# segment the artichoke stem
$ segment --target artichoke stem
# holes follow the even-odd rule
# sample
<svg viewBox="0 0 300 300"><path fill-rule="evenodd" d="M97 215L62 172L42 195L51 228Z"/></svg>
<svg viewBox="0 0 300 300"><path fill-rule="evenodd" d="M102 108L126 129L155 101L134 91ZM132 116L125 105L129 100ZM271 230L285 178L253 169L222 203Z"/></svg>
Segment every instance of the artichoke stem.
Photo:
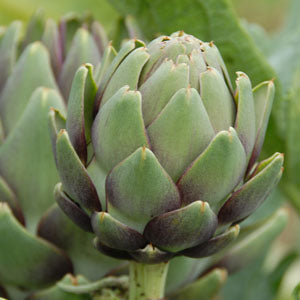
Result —
<svg viewBox="0 0 300 300"><path fill-rule="evenodd" d="M130 262L129 291L129 300L156 300L160 299L164 297L165 284L168 270L169 263L167 262L156 264L143 264L135 262Z"/></svg>

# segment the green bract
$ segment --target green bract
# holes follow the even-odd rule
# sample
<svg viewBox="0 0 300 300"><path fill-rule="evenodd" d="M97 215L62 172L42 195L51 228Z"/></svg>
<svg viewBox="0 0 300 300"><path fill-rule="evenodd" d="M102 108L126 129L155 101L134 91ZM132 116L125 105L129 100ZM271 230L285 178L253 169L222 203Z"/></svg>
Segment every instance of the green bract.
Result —
<svg viewBox="0 0 300 300"><path fill-rule="evenodd" d="M238 227L230 227L249 216L266 198L280 179L282 172L283 156L278 153L257 164L257 159L261 150L274 96L274 85L272 81L262 83L252 90L251 83L246 74L237 72L236 90L234 94L222 57L213 43L205 43L180 31L168 36L159 37L147 45L138 40L131 40L125 43L106 71L94 102L95 87L91 65L81 66L74 77L68 104L68 115L65 129L59 130L54 121L59 118L58 112L52 111L49 120L57 166L61 180L55 189L56 200L65 213L80 227L96 234L95 245L99 250L109 255L145 263L156 263L168 260L177 254L193 257L202 257L214 254L225 246L238 235Z"/></svg>

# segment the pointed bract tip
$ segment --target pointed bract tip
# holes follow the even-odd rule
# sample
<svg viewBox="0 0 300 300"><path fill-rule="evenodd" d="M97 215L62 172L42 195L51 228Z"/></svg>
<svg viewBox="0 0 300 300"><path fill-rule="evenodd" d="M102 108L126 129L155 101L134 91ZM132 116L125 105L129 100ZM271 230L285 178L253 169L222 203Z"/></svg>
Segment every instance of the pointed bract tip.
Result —
<svg viewBox="0 0 300 300"><path fill-rule="evenodd" d="M273 160L278 160L282 161L283 164L284 158L285 157L283 153L276 153L276 155Z"/></svg>
<svg viewBox="0 0 300 300"><path fill-rule="evenodd" d="M240 230L240 227L237 223L234 227L235 229L234 234L236 238L239 234Z"/></svg>
<svg viewBox="0 0 300 300"><path fill-rule="evenodd" d="M148 50L146 46L147 45L140 47L135 50L138 51L145 51L146 52Z"/></svg>
<svg viewBox="0 0 300 300"><path fill-rule="evenodd" d="M99 218L100 216L100 223L102 223L104 219L105 215L105 212L101 212Z"/></svg>
<svg viewBox="0 0 300 300"><path fill-rule="evenodd" d="M77 286L78 286L78 281L76 277L74 275L70 274L69 274L71 282L72 285Z"/></svg>
<svg viewBox="0 0 300 300"><path fill-rule="evenodd" d="M213 47L214 45L214 41L210 41L209 44L210 47Z"/></svg>
<svg viewBox="0 0 300 300"><path fill-rule="evenodd" d="M168 36L164 36L161 41L163 42L171 40L172 39Z"/></svg>
<svg viewBox="0 0 300 300"><path fill-rule="evenodd" d="M242 77L247 78L249 77L245 74L245 73L241 71L237 71L236 73L237 77L237 80Z"/></svg>
<svg viewBox="0 0 300 300"><path fill-rule="evenodd" d="M268 86L269 88L273 88L275 85L275 83L274 83L276 79L277 78L272 78L272 79L268 81Z"/></svg>
<svg viewBox="0 0 300 300"><path fill-rule="evenodd" d="M228 131L227 132L230 139L231 142L233 137L236 133L235 129L231 126L230 126Z"/></svg>
<svg viewBox="0 0 300 300"><path fill-rule="evenodd" d="M0 209L2 210L6 210L6 212L9 208L8 204L5 202L0 202Z"/></svg>
<svg viewBox="0 0 300 300"><path fill-rule="evenodd" d="M229 127L228 131L230 134L234 134L235 132L235 131L234 127L230 126Z"/></svg>
<svg viewBox="0 0 300 300"><path fill-rule="evenodd" d="M146 146L144 146L143 145L141 154L142 156L142 160L145 160L146 158Z"/></svg>
<svg viewBox="0 0 300 300"><path fill-rule="evenodd" d="M66 129L61 129L58 134L57 137L58 138L60 138L62 135L67 133Z"/></svg>
<svg viewBox="0 0 300 300"><path fill-rule="evenodd" d="M58 191L62 189L62 184L63 183L59 182L55 185L54 190L54 192Z"/></svg>
<svg viewBox="0 0 300 300"><path fill-rule="evenodd" d="M146 46L144 42L140 40L135 38L136 39L133 39L134 42L136 47L146 47Z"/></svg>
<svg viewBox="0 0 300 300"><path fill-rule="evenodd" d="M124 93L124 94L139 95L140 95L140 92L137 90L132 90L134 89L130 90L129 88L125 90Z"/></svg>
<svg viewBox="0 0 300 300"><path fill-rule="evenodd" d="M87 68L91 68L92 70L93 66L91 63L84 63L83 65Z"/></svg>
<svg viewBox="0 0 300 300"><path fill-rule="evenodd" d="M126 92L130 90L130 86L129 85L125 85L124 87L123 85L124 92Z"/></svg>
<svg viewBox="0 0 300 300"><path fill-rule="evenodd" d="M49 109L49 114L55 114L56 110L55 108L51 106Z"/></svg>
<svg viewBox="0 0 300 300"><path fill-rule="evenodd" d="M222 281L226 281L228 276L228 273L226 269L219 269L220 275Z"/></svg>
<svg viewBox="0 0 300 300"><path fill-rule="evenodd" d="M235 72L237 76L241 76L245 73L241 71L237 71Z"/></svg>
<svg viewBox="0 0 300 300"><path fill-rule="evenodd" d="M180 37L184 35L186 33L182 30L180 30L178 34L178 37Z"/></svg>
<svg viewBox="0 0 300 300"><path fill-rule="evenodd" d="M39 88L43 91L41 92L47 93L51 91L52 89L48 87L41 87Z"/></svg>
<svg viewBox="0 0 300 300"><path fill-rule="evenodd" d="M208 204L209 203L201 201L201 212L204 213Z"/></svg>
<svg viewBox="0 0 300 300"><path fill-rule="evenodd" d="M32 44L30 44L29 48L30 46L30 52L32 53L36 51L40 48L47 51L45 47L42 43L41 41L37 41L33 42Z"/></svg>
<svg viewBox="0 0 300 300"><path fill-rule="evenodd" d="M186 89L187 101L189 97L190 99L191 91L192 89L191 84L188 84L187 88L186 86Z"/></svg>

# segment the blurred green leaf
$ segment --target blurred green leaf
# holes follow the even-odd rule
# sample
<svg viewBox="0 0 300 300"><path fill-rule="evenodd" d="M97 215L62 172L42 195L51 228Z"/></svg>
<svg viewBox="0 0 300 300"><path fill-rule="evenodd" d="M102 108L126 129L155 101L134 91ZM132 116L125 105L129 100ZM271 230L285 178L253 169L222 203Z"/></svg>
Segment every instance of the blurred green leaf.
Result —
<svg viewBox="0 0 300 300"><path fill-rule="evenodd" d="M295 288L292 295L292 300L300 300L300 282Z"/></svg>
<svg viewBox="0 0 300 300"><path fill-rule="evenodd" d="M94 17L99 20L105 26L107 30L111 29L115 21L118 16L117 12L108 4L106 0L84 0L86 1L78 0L68 0L60 1L54 0L50 1L46 0L20 0L16 1L4 0L0 0L0 19L2 24L7 24L13 20L17 19L25 21L28 21L31 16L37 9L42 8L45 12L46 17L58 18L58 17L71 11L82 13L86 11L92 12Z"/></svg>
<svg viewBox="0 0 300 300"><path fill-rule="evenodd" d="M0 61L1 70L0 79L0 88L1 90L5 83L7 78L10 74L17 59L17 46L20 36L22 24L18 21L14 21L6 30L1 41L0 46L0 54L1 52Z"/></svg>
<svg viewBox="0 0 300 300"><path fill-rule="evenodd" d="M67 274L55 285L47 289L43 290L31 295L28 299L29 300L54 300L52 299L59 300L92 300L91 296L88 295L90 294L80 294L80 295L67 292L62 290L59 286L60 283L67 284L73 286L82 285L80 284L85 284L88 282L84 277L80 276L75 277L70 274Z"/></svg>
<svg viewBox="0 0 300 300"><path fill-rule="evenodd" d="M1 91L0 106L0 114L5 135L8 136L15 126L17 122L21 117L29 102L30 96L37 88L41 86L58 90L51 68L48 51L40 42L36 42L27 47L18 60L12 71L11 76L7 80L2 92Z"/></svg>
<svg viewBox="0 0 300 300"><path fill-rule="evenodd" d="M266 31L261 25L255 23L251 23L244 19L242 19L241 22L244 27L253 39L258 48L267 56L271 51L272 49L271 40L270 36Z"/></svg>
<svg viewBox="0 0 300 300"><path fill-rule="evenodd" d="M23 42L22 47L24 50L27 45L36 41L40 41L42 37L44 31L45 21L44 14L43 10L39 10L34 13L34 14L30 20L28 25L26 31Z"/></svg>
<svg viewBox="0 0 300 300"><path fill-rule="evenodd" d="M58 178L51 146L47 118L51 106L65 112L63 101L59 94L54 90L43 88L38 88L32 95L24 112L15 127L0 148L0 158L1 174L7 183L14 191L24 214L26 226L29 231L34 232L37 224L43 212L46 211L53 202L53 189L58 180ZM34 178L34 185L31 179Z"/></svg>
<svg viewBox="0 0 300 300"><path fill-rule="evenodd" d="M124 15L129 14L134 15L146 37L150 39L159 33L165 34L169 34L175 31L182 30L199 38L205 41L209 41L213 40L219 48L233 79L236 71L245 71L250 77L254 86L262 81L271 79L275 74L262 55L250 37L241 25L229 1L227 0L193 0L189 1L175 0L163 1L165 0L147 0L143 1L135 0L108 0Z"/></svg>
<svg viewBox="0 0 300 300"><path fill-rule="evenodd" d="M270 217L265 220L251 225L247 227L242 228L236 242L232 245L233 246L224 252L219 253L216 257L219 257L220 261L217 266L225 267L229 272L235 272L235 271L245 267L255 260L259 257L261 253L265 252L270 247L271 243L282 231L286 225L288 220L288 215L287 211L283 209L280 209Z"/></svg>
<svg viewBox="0 0 300 300"><path fill-rule="evenodd" d="M299 287L300 277L299 268L300 270L300 262L299 258L292 264L291 264L287 271L285 273L281 281L280 286L276 300L296 300L300 299Z"/></svg>
<svg viewBox="0 0 300 300"><path fill-rule="evenodd" d="M231 0L237 9L238 13L241 18L245 18L252 23L256 23L260 24L270 32L274 32L280 28L284 20L286 11L291 0ZM269 11L272 10L272 13Z"/></svg>
<svg viewBox="0 0 300 300"><path fill-rule="evenodd" d="M300 1L296 0L293 0L291 4L289 14L288 14L286 23L281 31L273 37L271 41L272 43L271 52L268 58L270 63L276 70L282 83L284 93L287 93L294 82L293 78L300 66L300 20L299 16L300 6Z"/></svg>
<svg viewBox="0 0 300 300"><path fill-rule="evenodd" d="M173 292L177 289L184 286L189 283L194 281L207 266L210 260L209 258L197 259L190 258L188 257L181 256L171 259L166 284L166 293L168 294Z"/></svg>
<svg viewBox="0 0 300 300"><path fill-rule="evenodd" d="M264 52L270 63L276 71L278 79L280 80L283 92L283 97L276 103L272 114L273 120L277 125L270 128L265 144L273 146L278 144L278 136L282 136L281 143L281 147L276 149L285 153L285 170L283 174L283 179L279 186L282 191L300 214L300 187L299 189L300 180L298 175L300 164L300 142L299 138L300 134L300 42L300 19L298 15L300 8L300 1L296 0L292 0L288 16L282 29L277 33L269 36L257 25L246 24L246 28Z"/></svg>
<svg viewBox="0 0 300 300"><path fill-rule="evenodd" d="M62 211L55 203L43 216L38 227L38 236L42 237L66 252L71 259L73 263L75 274L80 274L92 280L97 280L105 275L113 269L120 267L122 265L126 264L126 262L119 260L117 260L99 253L92 245L92 241L94 237L93 234L84 231L76 226Z"/></svg>
<svg viewBox="0 0 300 300"><path fill-rule="evenodd" d="M223 285L227 278L227 274L226 270L222 269L215 269L196 281L175 292L175 293L166 298L170 300L206 300L211 299L218 293L220 289Z"/></svg>
<svg viewBox="0 0 300 300"><path fill-rule="evenodd" d="M50 283L54 283L57 280L64 274L72 271L72 266L71 262L62 251L49 243L27 232L24 228L13 216L11 211L6 203L0 203L0 243L1 247L0 256L0 275L1 281L7 284L11 284L28 289L43 287Z"/></svg>
<svg viewBox="0 0 300 300"><path fill-rule="evenodd" d="M279 210L270 218L258 225L252 225L241 230L240 239L228 252L222 260L221 264L216 265L226 266L228 270L237 272L230 275L226 284L222 291L223 299L237 300L241 299L246 300L257 300L274 299L277 293L283 276L285 272L298 256L296 253L291 253L282 260L273 270L269 271L263 266L267 255L272 255L272 252L267 252L272 242L282 231L287 221L287 213L283 210Z"/></svg>
<svg viewBox="0 0 300 300"><path fill-rule="evenodd" d="M82 276L78 276L78 280L76 282L68 280L63 280L57 283L57 286L64 290L64 291L76 294L87 294L96 292L106 288L118 288L124 290L128 290L129 282L128 275L123 275L125 276L118 276L120 277L113 276L109 276L93 282L88 282L87 280L83 280Z"/></svg>
<svg viewBox="0 0 300 300"><path fill-rule="evenodd" d="M286 112L287 127L286 128L285 153L285 173L282 182L280 186L287 196L290 201L300 214L300 179L299 175L300 161L300 138L299 140L300 132L300 63L298 69L294 74L293 81L290 90L287 96L286 105L287 105ZM300 49L299 51L299 63L300 61ZM300 46L300 37L299 40L299 48Z"/></svg>
<svg viewBox="0 0 300 300"><path fill-rule="evenodd" d="M284 257L283 258L272 272L268 278L273 291L274 291L274 295L278 290L280 286L280 284L285 273L288 269L299 256L298 253L294 252L290 252L292 253L289 253Z"/></svg>

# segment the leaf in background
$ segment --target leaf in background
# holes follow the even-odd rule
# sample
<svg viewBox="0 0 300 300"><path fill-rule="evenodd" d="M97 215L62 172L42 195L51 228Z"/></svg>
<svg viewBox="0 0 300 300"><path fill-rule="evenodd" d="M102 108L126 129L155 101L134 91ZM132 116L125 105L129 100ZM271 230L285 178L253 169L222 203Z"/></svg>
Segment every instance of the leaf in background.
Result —
<svg viewBox="0 0 300 300"><path fill-rule="evenodd" d="M58 179L52 151L47 117L51 106L63 112L65 111L62 97L54 90L43 88L38 88L32 95L24 112L9 136L0 147L0 172L6 182L14 191L22 209L26 221L27 229L33 233L42 213L48 209L54 201L53 196L53 188Z"/></svg>
<svg viewBox="0 0 300 300"><path fill-rule="evenodd" d="M82 284L86 284L88 282L84 277L80 276L80 275L76 277L70 274L67 274L58 282L54 285L47 289L38 292L31 295L27 300L53 300L51 299L60 300L91 300L92 298L90 295L86 294L75 294L63 291L59 286L60 283L68 284L72 286L77 286Z"/></svg>
<svg viewBox="0 0 300 300"><path fill-rule="evenodd" d="M44 29L45 23L44 13L41 9L36 11L30 20L28 25L26 31L22 45L22 50L24 50L25 49L27 45L36 41L40 41L42 37Z"/></svg>
<svg viewBox="0 0 300 300"><path fill-rule="evenodd" d="M166 285L166 293L169 294L174 293L177 289L182 287L196 280L196 279L207 267L209 263L210 259L208 258L196 259L182 256L178 256L180 257L173 258L170 262Z"/></svg>
<svg viewBox="0 0 300 300"><path fill-rule="evenodd" d="M1 25L6 24L10 22L15 19L23 20L28 21L32 14L39 8L43 8L47 17L57 18L63 14L65 14L71 11L76 12L82 13L86 11L91 11L96 19L101 20L101 23L105 26L107 30L110 30L115 21L118 16L117 12L104 0L84 0L86 1L78 0L67 0L61 1L55 0L51 1L45 0L20 0L16 1L6 0L0 0L0 15Z"/></svg>
<svg viewBox="0 0 300 300"><path fill-rule="evenodd" d="M259 24L253 23L251 23L244 19L243 20L242 18L241 23L248 33L253 39L257 46L267 57L272 50L271 40L271 37L267 31Z"/></svg>
<svg viewBox="0 0 300 300"><path fill-rule="evenodd" d="M266 251L270 246L272 241L282 232L288 221L288 215L287 211L283 209L280 209L270 217L265 220L241 229L240 233L235 243L223 252L216 255L216 261L221 260L215 265L218 267L224 267L231 273L246 267L246 268L260 257L262 253L266 253Z"/></svg>
<svg viewBox="0 0 300 300"><path fill-rule="evenodd" d="M0 91L5 84L7 77L10 75L14 65L17 59L17 47L19 39L21 33L22 25L19 21L14 21L6 30L0 43L0 67L1 71L0 76Z"/></svg>
<svg viewBox="0 0 300 300"><path fill-rule="evenodd" d="M170 34L175 31L182 30L199 38L205 41L209 41L213 40L219 48L233 79L236 71L244 71L250 76L253 86L262 81L271 79L275 74L258 49L251 38L240 24L238 19L233 9L228 0L193 0L189 1L175 0L163 1L165 0L147 0L143 1L135 0L109 0L120 12L123 15L130 14L134 15L146 37L150 39L159 33L166 34Z"/></svg>
<svg viewBox="0 0 300 300"><path fill-rule="evenodd" d="M231 0L237 10L240 17L245 18L251 22L260 24L270 32L274 32L281 26L283 22L285 17L285 13L289 4L292 0L235 0ZM272 11L272 13L269 12Z"/></svg>
<svg viewBox="0 0 300 300"><path fill-rule="evenodd" d="M300 214L300 179L299 175L300 161L300 138L299 140L300 132L300 64L299 67L296 71L293 78L293 82L287 97L286 121L287 125L286 129L285 152L286 156L285 169L285 173L282 182L280 186L287 196L289 200L297 210ZM300 37L299 39L299 48L300 46ZM300 49L299 51L299 57L300 55ZM300 56L299 61L300 63Z"/></svg>
<svg viewBox="0 0 300 300"><path fill-rule="evenodd" d="M246 300L255 300L275 299L284 273L297 257L294 253L288 255L271 270L266 269L266 257L270 260L270 255L276 259L276 253L274 253L273 248L270 251L270 246L272 242L281 232L286 224L288 216L285 210L278 210L271 218L260 224L262 226L252 225L247 228L242 229L240 236L237 241L223 258L221 263L216 265L222 267L226 266L230 273L238 271L230 275L226 284L222 291L223 299L237 300L241 299Z"/></svg>
<svg viewBox="0 0 300 300"><path fill-rule="evenodd" d="M43 216L39 224L37 233L39 237L41 237L65 251L71 259L73 263L75 274L80 274L92 280L97 280L109 272L113 269L118 267L125 262L102 255L92 246L92 241L94 237L92 234L85 232L76 226L61 210L55 203Z"/></svg>
<svg viewBox="0 0 300 300"><path fill-rule="evenodd" d="M300 178L298 174L300 165L300 142L299 138L300 134L300 44L300 20L298 14L300 7L300 1L294 0L291 3L290 10L286 22L281 31L270 37L257 25L246 24L246 28L267 56L270 63L276 70L282 86L283 93L283 97L280 102L275 103L275 110L273 110L273 118L276 122L278 126L273 129L281 130L274 136L269 138L265 143L272 142L277 139L276 135L282 136L284 140L283 145L283 151L286 155L285 168L283 179L279 186L296 209L300 213Z"/></svg>
<svg viewBox="0 0 300 300"><path fill-rule="evenodd" d="M165 299L170 300L203 300L212 299L219 291L225 282L227 278L227 274L226 270L222 269L215 269L210 272L192 283L177 291Z"/></svg>
<svg viewBox="0 0 300 300"><path fill-rule="evenodd" d="M300 282L295 288L292 295L293 299L294 300L299 300L300 298Z"/></svg>
<svg viewBox="0 0 300 300"><path fill-rule="evenodd" d="M290 7L290 11L287 17L287 21L285 25L281 31L273 37L272 42L272 51L268 57L270 64L274 67L277 72L282 83L283 90L286 95L290 88L293 83L293 78L295 74L300 67L300 20L299 15L300 5L300 1L296 0L293 0Z"/></svg>
<svg viewBox="0 0 300 300"><path fill-rule="evenodd" d="M300 275L299 271L300 265L300 261L299 259L293 263L284 275L283 279L282 280L278 294L278 296L276 300L299 300L300 298L300 287L299 289Z"/></svg>
<svg viewBox="0 0 300 300"><path fill-rule="evenodd" d="M24 228L13 216L11 211L6 203L0 203L0 242L1 246L0 259L0 277L2 282L14 285L28 289L43 287L60 279L62 275L68 272L72 272L72 263L64 252L42 239L38 238L27 232Z"/></svg>
<svg viewBox="0 0 300 300"><path fill-rule="evenodd" d="M268 277L269 281L273 291L276 292L277 292L279 288L282 281L283 277L285 273L288 269L295 261L299 256L296 252L292 252L290 253L289 253L280 261L276 267Z"/></svg>

